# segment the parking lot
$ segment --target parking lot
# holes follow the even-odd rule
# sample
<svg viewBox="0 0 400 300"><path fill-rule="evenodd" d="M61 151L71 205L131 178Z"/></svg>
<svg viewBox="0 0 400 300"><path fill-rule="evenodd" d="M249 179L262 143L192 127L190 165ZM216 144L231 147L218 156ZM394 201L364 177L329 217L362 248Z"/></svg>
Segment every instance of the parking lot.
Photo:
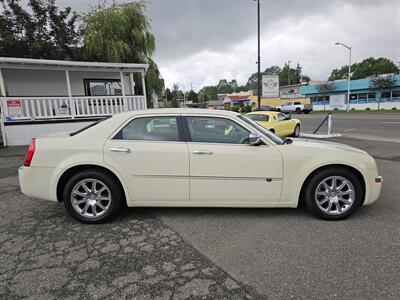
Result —
<svg viewBox="0 0 400 300"><path fill-rule="evenodd" d="M329 299L399 299L400 295L400 198L400 114L370 115L334 115L333 131L344 135L334 140L364 149L376 158L380 174L385 178L380 199L372 205L359 210L348 220L337 222L321 221L308 214L304 209L244 209L130 208L119 218L107 224L85 225L72 220L66 213L62 204L27 198L19 192L17 168L22 162L26 149L22 147L0 149L0 298L66 299L87 298L184 299L189 298L216 299ZM300 115L304 131L311 132L323 118L322 114Z"/></svg>

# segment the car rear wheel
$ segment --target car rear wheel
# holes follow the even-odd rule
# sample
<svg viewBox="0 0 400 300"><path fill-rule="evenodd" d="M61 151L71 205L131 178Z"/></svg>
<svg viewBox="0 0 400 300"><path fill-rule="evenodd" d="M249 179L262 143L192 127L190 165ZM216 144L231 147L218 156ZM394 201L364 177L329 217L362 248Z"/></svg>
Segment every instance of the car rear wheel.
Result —
<svg viewBox="0 0 400 300"><path fill-rule="evenodd" d="M295 110L295 111L297 114L301 114L301 109L297 107Z"/></svg>
<svg viewBox="0 0 400 300"><path fill-rule="evenodd" d="M113 178L102 172L97 170L88 170L77 173L68 180L63 193L64 204L67 211L72 217L79 221L86 223L100 223L110 219L115 216L121 211L123 200L123 195L120 187Z"/></svg>
<svg viewBox="0 0 400 300"><path fill-rule="evenodd" d="M292 135L294 137L299 137L300 135L300 126L298 123L295 127L294 131Z"/></svg>
<svg viewBox="0 0 400 300"><path fill-rule="evenodd" d="M361 205L363 197L363 190L359 179L348 169L336 167L322 170L313 176L306 186L305 193L305 199L308 210L321 219L330 220L340 220L348 217Z"/></svg>

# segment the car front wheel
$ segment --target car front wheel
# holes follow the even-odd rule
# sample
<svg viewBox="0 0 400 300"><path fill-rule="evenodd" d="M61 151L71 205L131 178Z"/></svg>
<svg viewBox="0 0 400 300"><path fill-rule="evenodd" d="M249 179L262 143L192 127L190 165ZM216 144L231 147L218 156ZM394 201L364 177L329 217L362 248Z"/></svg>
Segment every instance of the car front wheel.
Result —
<svg viewBox="0 0 400 300"><path fill-rule="evenodd" d="M77 173L70 178L65 187L63 194L63 199L66 210L72 217L79 221L86 223L100 223L110 219L121 211L123 200L123 196L120 186L109 175L97 170L88 170Z"/></svg>
<svg viewBox="0 0 400 300"><path fill-rule="evenodd" d="M340 220L346 218L355 212L356 209L361 205L363 197L363 190L360 181L354 173L345 168L336 167L334 168L324 169L313 176L306 187L305 192L305 200L308 208L313 214L322 219L329 220Z"/></svg>

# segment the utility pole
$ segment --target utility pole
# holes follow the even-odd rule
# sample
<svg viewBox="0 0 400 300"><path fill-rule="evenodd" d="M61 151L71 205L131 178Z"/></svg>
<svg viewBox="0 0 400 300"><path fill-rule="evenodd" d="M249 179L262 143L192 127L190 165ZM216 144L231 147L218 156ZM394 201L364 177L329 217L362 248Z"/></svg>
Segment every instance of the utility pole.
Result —
<svg viewBox="0 0 400 300"><path fill-rule="evenodd" d="M350 96L350 90L351 72L351 46L349 46L339 42L336 42L335 45L340 45L348 49L349 51L349 59L348 72L347 89L347 100L346 111L349 112Z"/></svg>
<svg viewBox="0 0 400 300"><path fill-rule="evenodd" d="M288 63L288 85L292 84L291 83L290 72L290 63L293 62L289 60Z"/></svg>
<svg viewBox="0 0 400 300"><path fill-rule="evenodd" d="M258 74L257 79L258 77L257 83L257 87L258 105L258 109L260 109L261 105L261 81L260 62L260 5L259 0L257 0L257 6L258 24L258 63L257 61L258 67Z"/></svg>

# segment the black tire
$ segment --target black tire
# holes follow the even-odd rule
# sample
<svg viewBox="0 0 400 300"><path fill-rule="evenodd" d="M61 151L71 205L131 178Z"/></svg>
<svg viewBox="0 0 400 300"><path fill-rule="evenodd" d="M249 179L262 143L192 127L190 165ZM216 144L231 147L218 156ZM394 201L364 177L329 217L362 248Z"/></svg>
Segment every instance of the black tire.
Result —
<svg viewBox="0 0 400 300"><path fill-rule="evenodd" d="M300 135L300 126L298 123L295 127L295 128L292 134L292 137L299 137Z"/></svg>
<svg viewBox="0 0 400 300"><path fill-rule="evenodd" d="M295 113L300 114L301 114L301 109L297 107L295 110Z"/></svg>
<svg viewBox="0 0 400 300"><path fill-rule="evenodd" d="M104 172L97 170L93 169L89 169L75 174L69 179L64 188L63 193L63 199L64 205L68 213L75 219L81 222L86 223L102 223L106 221L111 219L116 216L120 213L124 204L124 199L123 192L119 184L111 176ZM74 207L72 203L72 189L80 182L86 179L93 179L103 184L108 188L107 196L111 198L107 209L104 213L99 216L95 217L86 217L79 213ZM93 209L89 207L89 211ZM110 195L108 195L109 191Z"/></svg>
<svg viewBox="0 0 400 300"><path fill-rule="evenodd" d="M276 111L281 112L281 109L279 108L277 108Z"/></svg>
<svg viewBox="0 0 400 300"><path fill-rule="evenodd" d="M337 220L341 220L346 218L353 214L361 205L364 197L362 185L360 181L354 173L349 170L345 168L339 167L332 167L323 169L315 174L306 184L303 195L306 205L308 210L316 216L321 219L333 221ZM317 203L316 196L316 190L319 184L325 179L332 177L333 176L338 176L343 178L347 180L351 183L354 188L354 195L352 204L347 207L342 213L334 214L329 214L321 209ZM337 210L336 203L331 205Z"/></svg>
<svg viewBox="0 0 400 300"><path fill-rule="evenodd" d="M275 134L275 130L274 129L270 129L269 131Z"/></svg>

